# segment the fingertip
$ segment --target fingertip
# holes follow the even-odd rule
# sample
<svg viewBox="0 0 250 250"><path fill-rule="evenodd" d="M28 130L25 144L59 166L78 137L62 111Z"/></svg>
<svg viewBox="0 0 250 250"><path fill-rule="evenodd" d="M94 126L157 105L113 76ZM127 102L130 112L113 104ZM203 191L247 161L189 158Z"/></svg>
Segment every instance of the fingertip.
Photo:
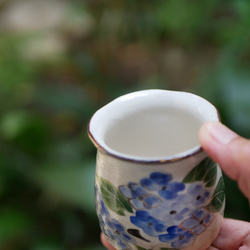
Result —
<svg viewBox="0 0 250 250"><path fill-rule="evenodd" d="M211 122L207 122L205 123L200 127L199 134L199 139L202 146L204 143L206 143L207 139L208 138L210 137L208 127L210 123Z"/></svg>
<svg viewBox="0 0 250 250"><path fill-rule="evenodd" d="M111 250L115 250L115 248L113 248L109 242L107 240L104 234L102 233L101 232L100 238L102 243L107 249Z"/></svg>
<svg viewBox="0 0 250 250"><path fill-rule="evenodd" d="M238 184L242 192L250 199L250 183L249 185L250 171L249 165L250 157L250 141L241 137L233 131L228 128L224 125L219 122L206 122L201 128L199 133L199 137L201 145L208 155L210 157L216 162L217 162L224 172L232 179L238 181Z"/></svg>
<svg viewBox="0 0 250 250"><path fill-rule="evenodd" d="M212 135L211 130L213 130L214 127L216 127L220 126L220 122L212 121L211 122L207 122L202 125L199 131L199 140L202 147L208 154L210 157L214 158L216 157L215 153L217 152L217 147L218 147L217 143L214 139Z"/></svg>

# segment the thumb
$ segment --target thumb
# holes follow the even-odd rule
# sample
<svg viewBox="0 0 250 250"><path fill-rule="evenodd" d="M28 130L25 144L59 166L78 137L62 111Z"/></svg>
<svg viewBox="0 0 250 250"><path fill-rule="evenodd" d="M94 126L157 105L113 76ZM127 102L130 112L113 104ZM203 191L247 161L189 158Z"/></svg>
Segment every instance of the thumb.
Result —
<svg viewBox="0 0 250 250"><path fill-rule="evenodd" d="M245 139L241 137L234 132L229 129L225 126L218 122L208 122L203 125L200 130L199 135L200 141L203 148L212 159L219 164L223 171L232 179L238 182L239 187L246 197L250 200L250 140Z"/></svg>

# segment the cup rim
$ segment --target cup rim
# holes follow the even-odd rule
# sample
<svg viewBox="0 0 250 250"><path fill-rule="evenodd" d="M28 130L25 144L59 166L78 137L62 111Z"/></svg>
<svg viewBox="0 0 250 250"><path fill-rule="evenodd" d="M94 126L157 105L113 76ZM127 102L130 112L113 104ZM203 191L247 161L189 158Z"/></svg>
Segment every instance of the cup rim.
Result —
<svg viewBox="0 0 250 250"><path fill-rule="evenodd" d="M176 93L180 92L181 93L193 95L206 102L212 107L213 107L216 113L216 121L221 122L221 118L218 110L211 102L204 98L195 94L189 92L181 91L177 91L157 89L147 89L149 90L144 90L132 92L121 96L115 99L96 111L92 116L88 124L87 131L89 137L92 142L97 149L107 154L120 160L138 163L151 164L161 164L175 162L186 159L187 158L192 157L203 152L205 152L204 151L201 145L199 145L188 150L180 152L181 153L171 155L169 156L161 157L158 159L155 157L148 158L131 155L126 155L114 150L110 150L108 147L106 148L99 143L91 131L91 125L92 121L96 114L98 112L104 108L108 105L112 103L120 101L121 99L129 96L130 95L134 95L139 94L144 92L157 91L164 91L169 92Z"/></svg>

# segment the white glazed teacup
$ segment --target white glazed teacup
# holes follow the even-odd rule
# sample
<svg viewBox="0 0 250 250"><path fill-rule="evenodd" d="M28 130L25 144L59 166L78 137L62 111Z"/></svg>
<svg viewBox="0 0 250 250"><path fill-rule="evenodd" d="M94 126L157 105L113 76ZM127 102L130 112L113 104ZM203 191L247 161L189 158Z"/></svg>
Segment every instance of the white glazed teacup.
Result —
<svg viewBox="0 0 250 250"><path fill-rule="evenodd" d="M144 250L148 249L161 250L174 249L197 250L207 249L215 239L221 227L225 203L224 192L224 184L220 168L208 157L199 144L198 135L199 128L207 121L219 121L219 115L216 108L206 100L196 95L184 92L160 90L144 90L125 95L116 99L96 112L89 123L89 136L97 148L96 185L96 208L101 228L107 239L116 249L123 249Z"/></svg>

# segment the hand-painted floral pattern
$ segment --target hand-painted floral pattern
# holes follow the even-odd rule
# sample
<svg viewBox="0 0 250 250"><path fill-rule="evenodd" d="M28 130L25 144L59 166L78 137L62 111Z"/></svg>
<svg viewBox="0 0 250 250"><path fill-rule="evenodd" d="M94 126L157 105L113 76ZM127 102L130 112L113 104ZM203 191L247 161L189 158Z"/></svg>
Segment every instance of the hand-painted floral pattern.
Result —
<svg viewBox="0 0 250 250"><path fill-rule="evenodd" d="M198 235L204 232L209 225L210 225L214 218L214 215L210 213L204 208L200 208L193 213L192 217L184 221L180 226L183 229L187 231L189 231L195 235Z"/></svg>
<svg viewBox="0 0 250 250"><path fill-rule="evenodd" d="M132 243L133 244L135 244L135 239L127 233L124 227L121 223L114 219L110 219L106 221L105 228L105 236L115 242L115 245L119 247L119 249L130 249L129 245Z"/></svg>
<svg viewBox="0 0 250 250"><path fill-rule="evenodd" d="M152 191L157 191L161 198L168 199L168 200L176 198L179 191L181 191L185 189L185 185L183 183L179 182L170 182L174 179L173 178L171 174L167 174L156 172L155 172L151 174L149 178L145 178L140 181L140 184L148 189Z"/></svg>
<svg viewBox="0 0 250 250"><path fill-rule="evenodd" d="M97 214L101 228L106 237L111 241L114 246L120 249L130 249L129 244L135 244L136 240L131 236L127 233L123 225L117 220L110 217L110 213L103 200L100 192L98 188L98 187L95 188L96 192L96 200Z"/></svg>
<svg viewBox="0 0 250 250"><path fill-rule="evenodd" d="M168 226L176 225L177 224L184 220L187 216L191 215L192 211L193 211L193 207L188 204L184 204L180 202L175 199L176 200L167 200L163 201L161 206L150 210L150 214L157 219L160 219L168 222Z"/></svg>
<svg viewBox="0 0 250 250"><path fill-rule="evenodd" d="M167 234L164 234L159 236L159 240L162 242L171 244L171 247L178 248L183 248L187 247L191 245L195 239L195 235L188 231L186 231L177 226L172 226L167 229Z"/></svg>
<svg viewBox="0 0 250 250"><path fill-rule="evenodd" d="M160 242L165 243L167 248L183 249L192 246L198 235L204 233L209 226L214 221L215 217L213 213L218 212L221 208L224 200L224 196L218 196L218 192L224 192L222 182L222 176L218 182L215 189L206 183L216 183L210 178L212 174L208 175L210 179L205 181L201 180L201 167L197 170L197 178L192 176L192 182L190 173L184 178L183 182L175 181L172 174L157 172L153 172L147 177L143 178L137 182L130 182L127 184L119 186L112 197L112 192L106 205L106 200L102 199L101 189L97 187L96 199L97 207L97 212L101 227L107 238L109 238L113 245L120 249L130 249L128 244L137 245L137 240L142 240L149 242L151 237L157 238ZM109 208L113 204L119 203L123 201L126 213L133 213L129 216L131 227L127 229L117 220L117 217L112 217L110 212L114 213L115 209ZM113 190L114 187L106 182L106 186L108 190ZM220 204L214 204L216 197L220 197ZM127 203L121 199L122 195L127 201ZM114 195L114 200L109 201ZM116 201L116 195L120 196ZM215 171L212 167L210 171ZM117 215L122 215L117 212ZM101 183L105 182L103 179ZM215 190L213 194L212 189Z"/></svg>
<svg viewBox="0 0 250 250"><path fill-rule="evenodd" d="M120 186L119 188L121 193L127 198L134 209L138 210L149 209L159 206L161 203L161 201L159 197L153 194L149 193L147 189L140 185L135 183L130 183L126 186Z"/></svg>
<svg viewBox="0 0 250 250"><path fill-rule="evenodd" d="M143 230L143 232L151 236L156 237L161 233L162 233L167 230L166 222L159 220L158 220L150 215L150 213L146 211L137 211L136 214L136 216L131 216L130 219L132 223Z"/></svg>

